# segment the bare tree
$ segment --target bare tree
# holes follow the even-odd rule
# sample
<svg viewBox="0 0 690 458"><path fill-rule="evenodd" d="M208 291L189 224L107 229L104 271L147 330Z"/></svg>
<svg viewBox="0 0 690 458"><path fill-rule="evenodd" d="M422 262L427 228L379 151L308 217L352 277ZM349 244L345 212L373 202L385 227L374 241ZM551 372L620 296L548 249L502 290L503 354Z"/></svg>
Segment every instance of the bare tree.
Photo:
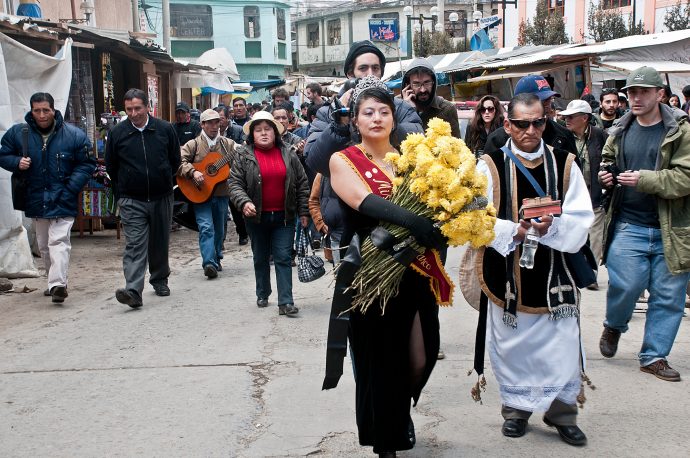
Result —
<svg viewBox="0 0 690 458"><path fill-rule="evenodd" d="M678 0L676 4L667 10L664 19L664 26L670 31L682 30L690 28L690 2L686 2L684 8L682 1Z"/></svg>
<svg viewBox="0 0 690 458"><path fill-rule="evenodd" d="M521 22L519 28L518 43L520 46L529 45L556 45L570 42L565 29L565 24L562 16L560 12L556 11L550 14L545 1L542 0L537 3L536 13L533 21L528 20Z"/></svg>

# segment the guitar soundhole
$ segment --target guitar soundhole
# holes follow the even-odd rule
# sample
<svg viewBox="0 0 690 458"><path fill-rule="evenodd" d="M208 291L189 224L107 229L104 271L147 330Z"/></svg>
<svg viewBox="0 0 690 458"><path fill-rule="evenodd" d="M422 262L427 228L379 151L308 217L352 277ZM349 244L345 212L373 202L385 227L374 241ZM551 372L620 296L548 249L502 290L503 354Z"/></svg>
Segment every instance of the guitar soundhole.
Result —
<svg viewBox="0 0 690 458"><path fill-rule="evenodd" d="M217 168L213 165L209 165L207 169L207 173L209 176L213 176L214 175L218 172Z"/></svg>

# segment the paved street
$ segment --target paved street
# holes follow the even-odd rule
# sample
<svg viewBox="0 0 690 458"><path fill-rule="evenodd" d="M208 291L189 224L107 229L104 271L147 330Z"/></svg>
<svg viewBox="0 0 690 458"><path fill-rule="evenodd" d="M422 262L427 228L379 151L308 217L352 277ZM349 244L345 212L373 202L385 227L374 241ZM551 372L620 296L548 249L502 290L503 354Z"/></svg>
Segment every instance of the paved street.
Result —
<svg viewBox="0 0 690 458"><path fill-rule="evenodd" d="M349 359L337 390L321 391L332 276L307 285L294 281L295 300L301 311L296 319L278 316L274 292L269 309L256 308L250 247L238 247L235 234L229 242L221 278L209 282L203 277L199 262L195 233L184 230L172 233L173 254L170 298L157 298L149 287L144 293L144 308L135 311L116 302L113 290L123 285L120 254L124 243L111 230L80 238L74 236L69 297L62 307L42 295L46 279L19 279L14 285L39 288L32 293L0 295L0 457L65 456L372 456L371 449L358 446L354 412L354 386ZM483 405L473 403L469 391L476 379L466 375L472 364L477 313L457 295L454 307L441 310L441 339L447 358L439 362L412 416L417 430L417 448L398 454L406 457L509 456L687 456L690 365L690 318L685 318L669 361L685 378L681 383L666 383L639 371L636 356L641 341L644 314L634 314L631 331L623 336L617 358L604 361L597 348L605 306L605 292L583 291L583 332L589 375L598 389L586 392L588 400L579 420L590 441L584 450L568 446L535 415L525 438L508 440L501 435L500 402L490 367L486 368L488 386ZM449 264L452 278L456 278L460 250L451 250ZM599 284L607 283L603 272Z"/></svg>

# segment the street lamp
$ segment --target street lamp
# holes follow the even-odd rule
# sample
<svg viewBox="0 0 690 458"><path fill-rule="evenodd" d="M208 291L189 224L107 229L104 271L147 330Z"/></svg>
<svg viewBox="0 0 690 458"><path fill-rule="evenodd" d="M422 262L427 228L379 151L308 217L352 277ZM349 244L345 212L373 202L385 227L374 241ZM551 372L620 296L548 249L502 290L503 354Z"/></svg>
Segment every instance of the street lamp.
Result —
<svg viewBox="0 0 690 458"><path fill-rule="evenodd" d="M94 5L93 0L83 0L81 3L79 8L84 15L87 24L90 23L90 19L95 10L95 6Z"/></svg>
<svg viewBox="0 0 690 458"><path fill-rule="evenodd" d="M419 27L419 53L420 57L424 57L423 44L423 25L425 20L430 18L425 18L423 14L419 14L419 16L413 16L413 9L410 5L403 7L403 12L407 18L408 22L408 30L410 30L410 25L412 20L418 20L418 26L415 26L415 30ZM430 9L430 13L433 26L432 27L432 34L434 30L440 31L443 29L442 25L440 29L435 26L437 26L436 22L439 12L438 6L434 6Z"/></svg>
<svg viewBox="0 0 690 458"><path fill-rule="evenodd" d="M464 44L464 50L467 51L467 25L475 23L477 28L479 28L479 21L483 18L483 14L480 10L475 10L472 15L472 21L463 21L464 29L464 38L463 36ZM449 20L451 24L454 36L456 26L459 21L459 16L456 11L449 14Z"/></svg>

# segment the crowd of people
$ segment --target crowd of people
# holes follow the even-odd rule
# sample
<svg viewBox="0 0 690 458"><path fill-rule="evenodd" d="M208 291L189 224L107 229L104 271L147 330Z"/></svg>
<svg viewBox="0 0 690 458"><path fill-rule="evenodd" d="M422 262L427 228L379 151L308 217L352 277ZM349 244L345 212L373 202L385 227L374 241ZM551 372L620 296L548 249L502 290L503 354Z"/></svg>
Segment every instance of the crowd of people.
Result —
<svg viewBox="0 0 690 458"><path fill-rule="evenodd" d="M416 438L409 407L417 403L438 359L442 359L437 303L427 281L410 268L384 315L374 306L368 312L352 311L352 281L359 264L359 246L381 221L406 227L421 245L445 252L447 242L433 222L394 204L389 199L396 170L383 159L411 133L423 133L433 117L449 122L452 136L462 137L455 105L437 95L437 74L426 59L415 59L404 72L400 95L395 97L380 80L386 64L385 56L371 41L352 44L344 64L345 75L357 82L327 100L317 82L305 87L309 103L296 112L285 89L274 90L271 103L249 104L243 99L202 112L196 122L187 103L176 104L174 125L149 115L147 93L133 88L123 95L127 121L117 124L108 135L105 162L116 196L126 241L123 256L124 287L116 290L116 300L133 308L141 307L147 267L152 288L158 296L170 296L168 253L175 179L188 181L199 192L210 187L207 197L191 204L198 228L201 269L208 280L220 276L229 211L242 245L250 243L253 256L257 307L268 307L271 294L270 265L275 267L278 315L293 316L300 311L294 303L292 281L297 228L309 228L312 245L324 238L332 262L338 266L329 323L324 390L338 386L349 341L356 385L356 419L360 444L387 458L415 446ZM630 73L623 89L604 89L598 100L574 100L557 113L553 101L560 96L541 75L521 78L507 108L492 94L481 97L463 136L488 182L487 197L497 210L494 241L476 254L476 273L481 294L475 369L482 374L485 344L500 390L504 437L523 437L532 413L539 412L567 444L586 445L587 437L577 424L578 405L587 378L580 329L580 288L599 289L598 281L581 284L572 260L588 252L608 269L607 305L600 345L601 355L612 359L641 294L649 291L644 337L639 356L640 370L667 382L681 379L667 361L684 312L690 269L690 130L688 123L690 85L683 90L684 103L669 91L656 70L645 66ZM48 276L47 295L59 303L66 299L70 230L76 215L76 197L97 166L84 132L64 123L49 93L36 93L23 123L13 127L1 138L0 167L29 176L27 216L36 220L37 237ZM526 220L518 210L523 200L547 196L560 203L560 212ZM528 246L537 246L531 268L519 261ZM228 175L212 186L211 179L225 165Z"/></svg>

